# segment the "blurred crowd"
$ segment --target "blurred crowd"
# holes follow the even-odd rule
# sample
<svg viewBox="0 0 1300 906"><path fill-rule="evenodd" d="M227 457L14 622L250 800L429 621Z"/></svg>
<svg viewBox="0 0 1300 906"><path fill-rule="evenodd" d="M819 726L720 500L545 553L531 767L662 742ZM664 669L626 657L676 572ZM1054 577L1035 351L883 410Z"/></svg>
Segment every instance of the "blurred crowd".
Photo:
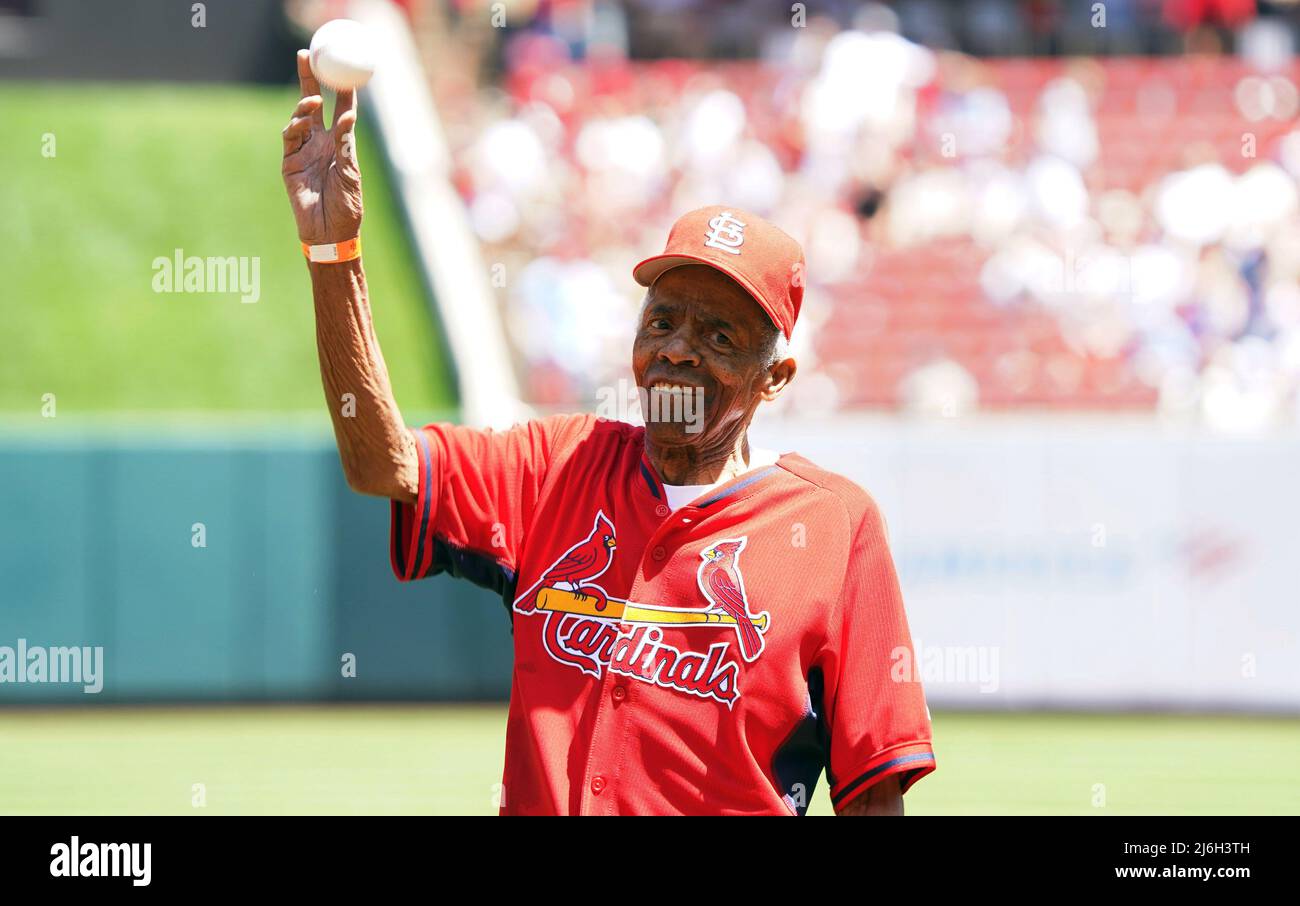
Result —
<svg viewBox="0 0 1300 906"><path fill-rule="evenodd" d="M768 29L757 61L627 60L626 22L588 18L586 35L606 36L597 53L548 28L517 31L504 45L501 76L492 86L443 84L439 99L455 158L455 177L488 260L520 362L526 397L541 405L587 403L626 374L632 327L643 290L630 279L631 264L660 249L672 220L686 209L722 201L769 216L804 244L809 264L806 308L792 345L802 368L786 404L817 412L867 405L955 414L979 407L1148 408L1241 430L1295 419L1300 412L1300 136L1291 128L1300 104L1289 28L1259 22L1253 2L1107 3L1108 15L1193 15L1232 29L1240 54L1101 58L984 59L914 41L924 8L955 14L953 5L917 0L913 3L856 5L852 20L812 13L802 26ZM992 1L968 7L1017 7L1011 18L1031 27L1024 9L1059 5Z"/></svg>
<svg viewBox="0 0 1300 906"><path fill-rule="evenodd" d="M505 31L545 32L563 41L570 55L579 59L613 49L635 59L674 57L695 59L761 57L794 18L820 18L842 29L860 27L865 20L894 21L894 30L910 41L938 50L956 50L982 57L1063 54L1170 54L1191 50L1232 52L1251 25L1265 22L1294 34L1300 24L1298 0L929 0L894 0L885 3L860 0L805 0L799 3L764 0L506 0L492 4L483 0L458 0L450 5L453 17L480 22L487 7L500 11ZM419 0L399 0L409 6Z"/></svg>

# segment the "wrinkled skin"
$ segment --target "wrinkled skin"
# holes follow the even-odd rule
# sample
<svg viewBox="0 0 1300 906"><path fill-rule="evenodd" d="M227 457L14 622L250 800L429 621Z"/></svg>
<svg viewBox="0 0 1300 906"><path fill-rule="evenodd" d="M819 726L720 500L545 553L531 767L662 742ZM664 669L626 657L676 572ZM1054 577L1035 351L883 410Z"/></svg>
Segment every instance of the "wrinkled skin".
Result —
<svg viewBox="0 0 1300 906"><path fill-rule="evenodd" d="M678 485L706 484L743 472L749 457L747 430L759 403L775 399L795 375L796 365L792 357L771 362L772 325L766 314L741 286L721 272L704 265L683 265L664 272L647 291L633 347L633 373L638 386L648 393L658 381L703 390L702 430L692 431L688 422L647 418L646 445L648 457L666 483Z"/></svg>

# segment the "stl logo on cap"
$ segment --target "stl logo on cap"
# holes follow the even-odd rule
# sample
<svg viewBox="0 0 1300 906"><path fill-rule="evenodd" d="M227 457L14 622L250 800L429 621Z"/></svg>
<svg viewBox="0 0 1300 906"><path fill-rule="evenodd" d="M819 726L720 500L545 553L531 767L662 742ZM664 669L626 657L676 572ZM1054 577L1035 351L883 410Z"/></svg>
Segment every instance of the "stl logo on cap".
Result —
<svg viewBox="0 0 1300 906"><path fill-rule="evenodd" d="M709 228L703 245L733 254L740 254L740 248L744 241L744 235L743 231L746 224L738 219L729 211L724 211L711 219L708 223Z"/></svg>
<svg viewBox="0 0 1300 906"><path fill-rule="evenodd" d="M804 255L797 241L761 216L730 205L713 205L690 211L680 216L673 225L663 252L645 259L633 268L633 278L643 286L650 287L658 277L671 268L697 264L715 268L730 277L749 293L778 328L789 339L802 305L804 286Z"/></svg>

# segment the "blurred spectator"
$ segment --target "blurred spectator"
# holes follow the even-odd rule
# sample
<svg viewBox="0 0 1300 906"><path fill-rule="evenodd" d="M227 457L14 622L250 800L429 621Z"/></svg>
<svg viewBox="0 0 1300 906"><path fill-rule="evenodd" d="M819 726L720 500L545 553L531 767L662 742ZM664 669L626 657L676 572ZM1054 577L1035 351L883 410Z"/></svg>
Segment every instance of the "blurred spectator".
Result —
<svg viewBox="0 0 1300 906"><path fill-rule="evenodd" d="M1163 0L1163 18L1168 25L1185 36L1187 51L1192 52L1223 52L1233 48L1233 34L1256 16L1256 0Z"/></svg>
<svg viewBox="0 0 1300 906"><path fill-rule="evenodd" d="M934 49L955 50L959 45L952 26L952 6L940 0L902 0L897 5L899 24L898 31L910 41Z"/></svg>
<svg viewBox="0 0 1300 906"><path fill-rule="evenodd" d="M964 45L971 52L980 56L1006 56L1027 54L1029 50L1029 32L1019 4L1013 0L972 0L960 6L964 13L963 31Z"/></svg>

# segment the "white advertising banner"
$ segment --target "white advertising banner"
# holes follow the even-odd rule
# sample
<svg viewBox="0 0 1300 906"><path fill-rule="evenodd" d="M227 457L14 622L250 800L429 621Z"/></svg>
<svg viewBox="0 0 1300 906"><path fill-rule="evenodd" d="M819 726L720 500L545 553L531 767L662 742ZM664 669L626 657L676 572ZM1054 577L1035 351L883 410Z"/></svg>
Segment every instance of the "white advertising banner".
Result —
<svg viewBox="0 0 1300 906"><path fill-rule="evenodd" d="M1300 434L1231 439L1191 429L1172 429L1147 419L1044 416L919 422L872 417L768 421L755 426L754 439L758 445L794 451L865 486L885 515L907 605L919 672L931 704L962 707L1159 708L1300 712Z"/></svg>

